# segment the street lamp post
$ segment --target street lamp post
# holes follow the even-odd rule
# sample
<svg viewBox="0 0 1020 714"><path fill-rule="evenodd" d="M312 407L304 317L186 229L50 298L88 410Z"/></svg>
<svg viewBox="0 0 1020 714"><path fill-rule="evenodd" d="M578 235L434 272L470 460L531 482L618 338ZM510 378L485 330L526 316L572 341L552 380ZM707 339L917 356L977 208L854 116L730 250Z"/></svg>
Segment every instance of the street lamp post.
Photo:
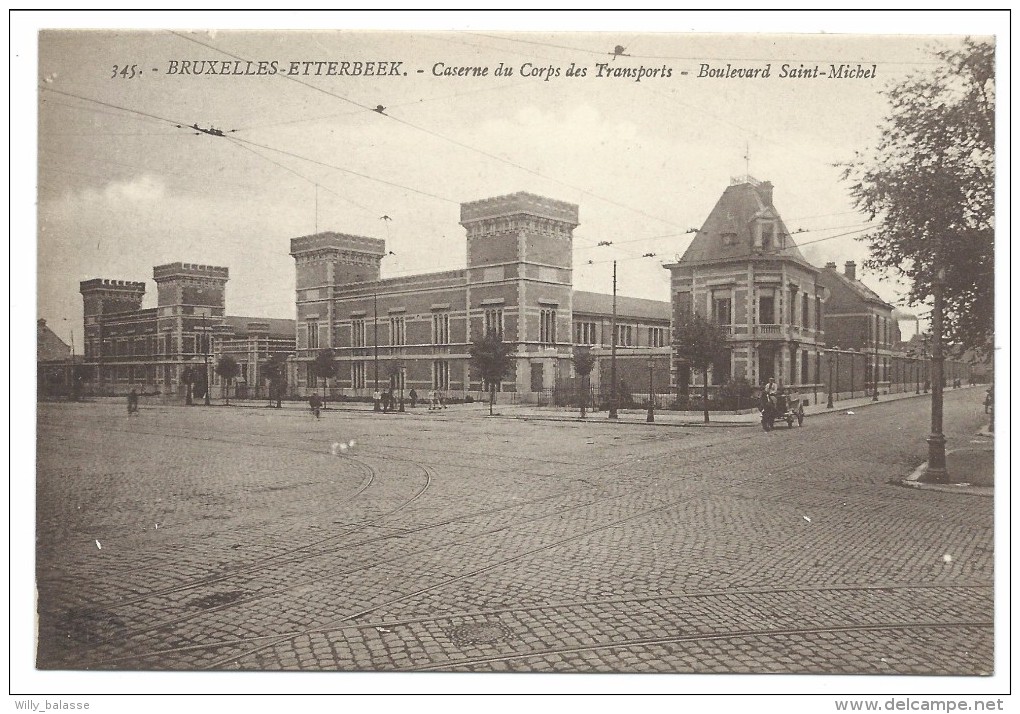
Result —
<svg viewBox="0 0 1020 714"><path fill-rule="evenodd" d="M646 421L650 423L654 422L654 413L653 376L654 357L649 355L648 360L649 395L648 409L647 414Z"/></svg>
<svg viewBox="0 0 1020 714"><path fill-rule="evenodd" d="M826 408L830 409L834 408L833 393L833 361L831 352L830 351L828 362L829 371L828 388L828 398Z"/></svg>
<svg viewBox="0 0 1020 714"><path fill-rule="evenodd" d="M879 332L877 319L877 315L876 318L874 344L873 381L873 392L872 401L879 401L879 386L878 382L879 372Z"/></svg>
<svg viewBox="0 0 1020 714"><path fill-rule="evenodd" d="M373 283L373 330L374 336L373 340L374 366L374 392L378 394L379 388L379 351L378 328L378 295L380 276ZM380 405L377 400L374 405L374 411L380 411ZM380 265L382 258L394 254L391 250L380 258Z"/></svg>
<svg viewBox="0 0 1020 714"><path fill-rule="evenodd" d="M854 370L855 364L854 355L854 351L851 351L850 354L851 363L850 368L850 383L851 399L853 399L855 390L854 379Z"/></svg>
<svg viewBox="0 0 1020 714"><path fill-rule="evenodd" d="M920 364L915 351L913 361L914 374L916 383L915 395L920 395Z"/></svg>
<svg viewBox="0 0 1020 714"><path fill-rule="evenodd" d="M617 339L617 263L614 259L613 264L613 295L611 329L611 390L609 404L609 411L608 418L614 420L618 418L617 401L616 345Z"/></svg>
<svg viewBox="0 0 1020 714"><path fill-rule="evenodd" d="M934 282L934 307L932 317L932 333L933 340L932 363L933 372L932 379L931 433L927 439L929 449L927 470L924 476L925 481L940 483L948 482L949 478L946 468L945 437L942 431L943 413L943 376L944 360L942 340L943 298L943 284L945 273L944 268L940 268Z"/></svg>
<svg viewBox="0 0 1020 714"><path fill-rule="evenodd" d="M208 320L209 315L203 314L203 326L205 327L204 334L205 341L204 345L205 371L205 392L204 403L207 407L211 405L211 398L210 393L211 389L210 362L210 336Z"/></svg>

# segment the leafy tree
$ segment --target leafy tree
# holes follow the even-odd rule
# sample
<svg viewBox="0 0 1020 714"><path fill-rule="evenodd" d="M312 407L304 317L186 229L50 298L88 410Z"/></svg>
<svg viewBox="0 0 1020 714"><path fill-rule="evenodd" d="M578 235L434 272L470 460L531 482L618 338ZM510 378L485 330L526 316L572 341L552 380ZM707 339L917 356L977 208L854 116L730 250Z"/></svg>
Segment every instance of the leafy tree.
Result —
<svg viewBox="0 0 1020 714"><path fill-rule="evenodd" d="M869 242L870 256L865 266L908 280L910 305L928 302L941 270L944 296L944 327L947 343L988 354L994 338L994 43L966 38L959 49L944 49L935 53L940 64L924 74L913 74L886 92L890 105L877 145L843 166L843 175L858 208L877 221L875 228L858 239Z"/></svg>
<svg viewBox="0 0 1020 714"><path fill-rule="evenodd" d="M574 345L572 359L575 371L581 378L581 397L580 401L581 419L585 418L587 397L589 390L588 386L589 382L590 374L596 363L596 359L588 346L582 345Z"/></svg>
<svg viewBox="0 0 1020 714"><path fill-rule="evenodd" d="M311 366L313 374L317 377L323 379L323 399L326 394L327 380L336 376L337 372L337 366L335 354L333 350L329 348L324 348L317 353Z"/></svg>
<svg viewBox="0 0 1020 714"><path fill-rule="evenodd" d="M287 370L286 359L280 355L274 354L261 365L261 372L263 376L267 381L269 406L273 406L273 402L276 401L276 408L281 408L282 396L286 388Z"/></svg>
<svg viewBox="0 0 1020 714"><path fill-rule="evenodd" d="M496 384L502 380L511 370L514 365L514 359L513 348L511 344L503 342L501 335L494 331L490 331L486 336L474 340L469 349L472 364L476 366L482 377L489 384L490 398L490 415L492 415L495 401Z"/></svg>
<svg viewBox="0 0 1020 714"><path fill-rule="evenodd" d="M676 311L673 338L673 352L680 362L681 368L687 367L701 371L704 385L703 399L704 421L709 423L708 396L708 369L725 348L726 338L719 326L695 313L691 315L683 311Z"/></svg>
<svg viewBox="0 0 1020 714"><path fill-rule="evenodd" d="M240 371L240 367L234 358L229 355L223 355L218 361L215 368L216 373L225 381L226 385L225 398L229 406L229 392L232 381L237 377Z"/></svg>

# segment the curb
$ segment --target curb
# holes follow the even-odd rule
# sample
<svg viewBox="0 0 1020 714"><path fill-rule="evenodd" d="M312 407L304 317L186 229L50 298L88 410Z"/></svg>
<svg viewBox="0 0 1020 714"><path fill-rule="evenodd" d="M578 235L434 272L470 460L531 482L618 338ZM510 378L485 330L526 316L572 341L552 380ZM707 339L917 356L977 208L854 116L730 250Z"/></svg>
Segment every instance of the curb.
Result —
<svg viewBox="0 0 1020 714"><path fill-rule="evenodd" d="M920 481L929 468L927 462L920 465L906 478L898 483L902 486L918 490L933 491L983 497L994 497L994 487L972 486L968 483L929 484ZM953 453L957 449L946 453Z"/></svg>
<svg viewBox="0 0 1020 714"><path fill-rule="evenodd" d="M603 423L613 425L626 425L656 427L661 426L679 428L712 428L716 427L729 428L745 428L758 426L760 422L711 422L707 423L701 422L686 422L682 423L657 421L653 422L630 420L611 420L607 418L594 419L575 417L534 416L530 415L511 415L493 414L491 418L507 419L525 421L545 421L587 424L594 424ZM484 417L490 418L489 414Z"/></svg>

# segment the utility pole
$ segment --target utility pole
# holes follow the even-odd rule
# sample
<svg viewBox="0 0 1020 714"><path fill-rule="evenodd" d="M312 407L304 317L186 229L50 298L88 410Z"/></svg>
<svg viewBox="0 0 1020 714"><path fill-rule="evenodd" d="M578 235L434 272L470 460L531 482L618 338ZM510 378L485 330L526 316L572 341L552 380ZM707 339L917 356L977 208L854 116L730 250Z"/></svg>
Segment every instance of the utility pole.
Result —
<svg viewBox="0 0 1020 714"><path fill-rule="evenodd" d="M207 407L211 405L211 398L210 393L211 389L210 364L209 360L210 354L210 328L208 324L208 315L203 314L203 321L205 337L205 377L206 381L204 403Z"/></svg>
<svg viewBox="0 0 1020 714"><path fill-rule="evenodd" d="M834 408L833 395L833 364L832 353L830 352L828 356L829 377L828 382L828 398L826 408L830 409Z"/></svg>
<svg viewBox="0 0 1020 714"><path fill-rule="evenodd" d="M611 391L609 403L609 413L608 418L614 420L618 418L617 401L616 347L617 339L617 261L613 260L613 295L611 329Z"/></svg>
<svg viewBox="0 0 1020 714"><path fill-rule="evenodd" d="M879 401L879 387L878 383L879 367L879 328L878 317L876 314L875 329L874 360L873 373L874 391L872 401Z"/></svg>
<svg viewBox="0 0 1020 714"><path fill-rule="evenodd" d="M654 357L649 354L648 361L649 393L648 412L647 410L646 422L650 423L654 423L654 414L653 375Z"/></svg>
<svg viewBox="0 0 1020 714"><path fill-rule="evenodd" d="M927 439L929 450L927 471L923 479L928 482L945 483L950 480L946 469L945 437L942 431L943 421L943 371L944 365L942 324L943 314L943 285L945 270L940 267L934 282L934 307L932 317L933 348L932 355L932 388L931 433Z"/></svg>

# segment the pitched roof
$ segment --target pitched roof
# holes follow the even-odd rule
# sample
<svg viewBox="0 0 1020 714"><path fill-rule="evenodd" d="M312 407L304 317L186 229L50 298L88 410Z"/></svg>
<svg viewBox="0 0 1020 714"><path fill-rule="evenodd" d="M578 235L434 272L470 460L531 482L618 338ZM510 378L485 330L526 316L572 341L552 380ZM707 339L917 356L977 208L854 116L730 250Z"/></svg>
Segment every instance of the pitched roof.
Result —
<svg viewBox="0 0 1020 714"><path fill-rule="evenodd" d="M45 319L39 319L37 322L37 361L44 361L67 360L71 355L71 347L64 342L53 330L46 325Z"/></svg>
<svg viewBox="0 0 1020 714"><path fill-rule="evenodd" d="M646 319L669 320L671 315L670 301L662 301L640 298L626 297L617 295L617 317L625 317ZM611 315L613 308L613 295L574 290L573 295L573 313Z"/></svg>
<svg viewBox="0 0 1020 714"><path fill-rule="evenodd" d="M863 300L874 304L878 304L891 310L895 309L894 306L887 302L870 288L858 279L851 279L833 267L827 266L819 275L820 281L824 284L828 281L834 280L839 281L842 285L850 290L858 297ZM828 287L832 287L831 282Z"/></svg>
<svg viewBox="0 0 1020 714"><path fill-rule="evenodd" d="M770 250L767 255L793 258L805 263L805 259L796 246L787 228L772 203L772 183L760 182L748 176L737 179L727 187L680 260L680 264L695 262L707 262L754 257L764 254L753 249L753 233L755 222L759 219L774 219L777 223L777 236L782 236L784 247L780 250ZM730 236L728 241L723 236Z"/></svg>

